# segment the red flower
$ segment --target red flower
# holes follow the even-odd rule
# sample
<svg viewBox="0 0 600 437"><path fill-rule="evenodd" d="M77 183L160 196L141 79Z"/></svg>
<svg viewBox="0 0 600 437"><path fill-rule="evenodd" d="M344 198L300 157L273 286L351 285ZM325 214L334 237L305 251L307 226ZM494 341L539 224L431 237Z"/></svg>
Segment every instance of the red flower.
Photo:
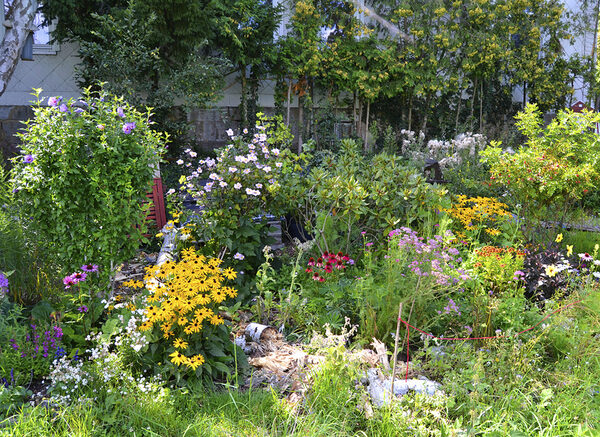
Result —
<svg viewBox="0 0 600 437"><path fill-rule="evenodd" d="M314 272L312 279L315 280L319 280L319 276L320 277L318 273L316 272Z"/></svg>
<svg viewBox="0 0 600 437"><path fill-rule="evenodd" d="M326 273L331 273L333 270L332 265L329 263L328 262L324 269Z"/></svg>
<svg viewBox="0 0 600 437"><path fill-rule="evenodd" d="M306 269L305 272L308 273L312 273L313 271L310 267Z"/></svg>
<svg viewBox="0 0 600 437"><path fill-rule="evenodd" d="M309 266L313 266L315 265L315 261L313 257L310 257L308 263Z"/></svg>
<svg viewBox="0 0 600 437"><path fill-rule="evenodd" d="M319 257L316 262L316 266L318 267L322 267L323 265L323 258Z"/></svg>

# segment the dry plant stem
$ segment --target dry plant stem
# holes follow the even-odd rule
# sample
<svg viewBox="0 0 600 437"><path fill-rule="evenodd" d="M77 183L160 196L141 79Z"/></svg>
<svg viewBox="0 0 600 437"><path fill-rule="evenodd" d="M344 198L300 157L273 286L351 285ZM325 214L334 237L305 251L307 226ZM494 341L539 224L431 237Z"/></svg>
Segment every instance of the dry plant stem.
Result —
<svg viewBox="0 0 600 437"><path fill-rule="evenodd" d="M421 277L419 277L416 287L414 296L413 297L411 304L411 306L407 320L407 323L410 323L412 314L414 307L416 296L420 288ZM406 339L404 339L402 345L402 349L403 351L404 347Z"/></svg>
<svg viewBox="0 0 600 437"><path fill-rule="evenodd" d="M393 399L394 393L394 388L395 376L396 364L397 360L396 360L398 349L398 342L402 311L403 304L401 301L399 305L397 324L395 338L394 352L392 358L393 359L392 366L392 372L391 391L391 395Z"/></svg>

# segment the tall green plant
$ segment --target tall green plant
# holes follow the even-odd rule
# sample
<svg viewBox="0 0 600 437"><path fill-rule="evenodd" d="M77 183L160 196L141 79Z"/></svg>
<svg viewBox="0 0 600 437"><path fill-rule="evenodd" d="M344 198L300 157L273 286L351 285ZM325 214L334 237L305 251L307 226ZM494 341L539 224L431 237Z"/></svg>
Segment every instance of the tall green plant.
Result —
<svg viewBox="0 0 600 437"><path fill-rule="evenodd" d="M44 236L47 249L66 272L74 271L85 263L96 263L106 267L124 261L133 255L140 242L145 228L144 219L147 206L146 193L150 186L167 139L165 135L152 130L151 113L140 113L120 98L111 96L102 91L96 97L88 88L80 101L63 101L55 96L48 100L48 106L43 106L39 96L40 90L36 90L37 103L34 109L35 117L25 123L24 133L20 134L22 153L13 160L12 180L22 216L28 221L32 230Z"/></svg>

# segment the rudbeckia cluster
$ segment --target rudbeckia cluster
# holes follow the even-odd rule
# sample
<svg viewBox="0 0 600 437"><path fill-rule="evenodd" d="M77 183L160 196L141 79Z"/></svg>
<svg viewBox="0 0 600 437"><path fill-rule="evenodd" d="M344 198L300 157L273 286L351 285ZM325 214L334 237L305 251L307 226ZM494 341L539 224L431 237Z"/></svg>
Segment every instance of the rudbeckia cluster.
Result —
<svg viewBox="0 0 600 437"><path fill-rule="evenodd" d="M506 204L489 197L468 197L464 195L459 195L457 203L453 204L451 208L444 210L454 218L458 219L464 229L469 232L477 232L484 229L486 233L493 237L498 236L501 232L498 227L502 220L506 219L511 215Z"/></svg>
<svg viewBox="0 0 600 437"><path fill-rule="evenodd" d="M148 305L144 310L144 319L139 328L142 331L156 330L160 332L164 340L171 342L170 362L177 366L183 365L193 370L204 363L205 357L200 353L186 355L186 351L199 342L202 338L204 324L216 326L224 324L224 320L217 312L217 306L228 298L233 298L238 294L234 288L224 285L226 280L236 279L236 272L231 268L221 268L222 259L197 254L193 248L182 250L180 262L168 261L159 266L146 267L145 285L150 294L147 298Z"/></svg>

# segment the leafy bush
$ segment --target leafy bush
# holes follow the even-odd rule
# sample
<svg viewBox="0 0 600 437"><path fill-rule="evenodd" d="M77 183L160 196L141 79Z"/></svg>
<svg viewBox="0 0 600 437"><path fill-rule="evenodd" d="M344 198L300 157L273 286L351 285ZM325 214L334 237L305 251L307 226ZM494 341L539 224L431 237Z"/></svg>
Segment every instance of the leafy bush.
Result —
<svg viewBox="0 0 600 437"><path fill-rule="evenodd" d="M571 204L596 187L600 181L600 162L598 158L600 152L598 136L594 133L595 123L600 122L600 115L592 112L574 113L567 110L559 111L555 119L545 128L541 112L535 104L531 104L517 115L517 127L527 137L526 144L514 153L503 153L499 143L495 143L480 154L483 162L490 165L491 179L498 185L506 187L513 194L526 210L528 218L540 220L545 217L550 206L554 204L563 204L563 214L567 213Z"/></svg>
<svg viewBox="0 0 600 437"><path fill-rule="evenodd" d="M227 131L232 143L226 147L217 151L216 159L209 158L196 160L197 153L187 148L185 159L178 160L179 165L192 169L189 175L181 177L182 190L192 195L203 208L200 216L194 218L198 223L195 233L198 239L206 243L206 252L211 253L228 251L236 255L235 260L244 261L238 264L249 274L259 266L262 247L269 242L268 236L267 213L279 218L288 207L282 200L279 194L286 173L293 172L299 158L283 147L289 144L290 137L289 130L276 119L261 117L261 121L257 123L257 133L251 136L247 134L235 136L232 130Z"/></svg>
<svg viewBox="0 0 600 437"><path fill-rule="evenodd" d="M420 174L402 165L401 158L383 152L370 158L362 156L356 142L352 140L341 140L339 154L323 153L321 162L311 170L307 176L297 175L296 180L289 182L284 189L289 202L299 206L296 211L309 231L315 235L319 253L335 250L350 252L355 245L360 245L361 231L365 231L379 238L394 229L400 224L419 225L432 215L436 208L441 209L447 204L446 190L429 185Z"/></svg>
<svg viewBox="0 0 600 437"><path fill-rule="evenodd" d="M26 122L24 132L20 134L22 155L13 159L13 181L22 215L29 220L32 229L43 236L50 252L65 271L72 271L87 262L94 262L106 267L130 258L138 247L144 228L146 193L151 185L153 175L160 159L166 137L151 129L150 112L142 114L119 98L110 96L102 91L96 96L88 89L81 100L64 102L58 97L49 98L47 107L43 107L37 90L38 99L34 118Z"/></svg>

